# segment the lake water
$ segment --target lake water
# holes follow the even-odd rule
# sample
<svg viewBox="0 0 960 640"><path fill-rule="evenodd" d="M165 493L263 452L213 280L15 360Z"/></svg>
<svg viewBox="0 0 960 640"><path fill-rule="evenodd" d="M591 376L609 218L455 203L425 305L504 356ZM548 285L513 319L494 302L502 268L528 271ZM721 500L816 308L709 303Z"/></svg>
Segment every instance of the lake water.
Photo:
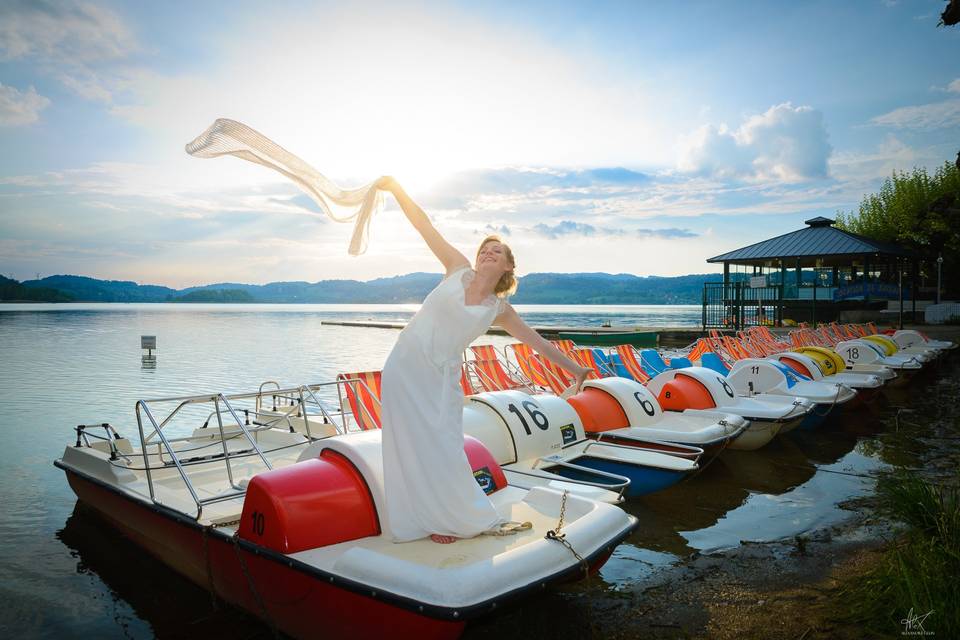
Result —
<svg viewBox="0 0 960 640"><path fill-rule="evenodd" d="M0 631L26 637L270 637L268 628L231 607L213 609L206 593L154 561L87 510L79 509L62 473L51 464L74 439L74 425L109 422L131 437L136 430L133 408L138 399L218 391L231 392L255 390L264 379L292 385L332 380L338 372L380 368L397 336L396 330L321 325L323 319L404 321L417 309L410 305L6 305L0 306L0 413L4 418L0 456L0 502L3 506L0 555ZM728 452L693 480L626 506L644 525L617 551L592 589L619 590L694 551L735 546L742 540L778 539L845 518L837 502L872 491L869 474L885 466L883 449L873 445L895 406L852 417L853 422L814 433L781 438L758 453ZM696 325L700 307L588 307L518 306L530 324L549 325ZM157 367L141 367L140 335L157 335ZM551 637L550 629L497 631L505 637ZM530 602L527 607L552 606L560 595ZM478 341L502 345L508 338L485 335ZM909 396L896 401L909 405Z"/></svg>

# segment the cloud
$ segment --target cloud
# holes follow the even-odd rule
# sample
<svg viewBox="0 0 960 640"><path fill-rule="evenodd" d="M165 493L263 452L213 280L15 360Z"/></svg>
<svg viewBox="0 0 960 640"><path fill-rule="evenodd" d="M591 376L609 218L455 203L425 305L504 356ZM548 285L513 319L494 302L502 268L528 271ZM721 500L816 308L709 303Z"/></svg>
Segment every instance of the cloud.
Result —
<svg viewBox="0 0 960 640"><path fill-rule="evenodd" d="M321 223L327 222L327 219L323 211L317 203L311 198L305 194L301 193L290 197L268 197L266 200L272 204L287 205L310 212L318 214L322 214L322 217L317 217L317 221Z"/></svg>
<svg viewBox="0 0 960 640"><path fill-rule="evenodd" d="M455 172L425 191L423 201L425 205L443 208L500 208L500 204L511 201L516 197L534 194L541 198L562 198L570 200L587 197L599 197L603 194L624 193L651 182L652 176L620 167L601 167L586 169L571 169L540 167L505 167L466 170Z"/></svg>
<svg viewBox="0 0 960 640"><path fill-rule="evenodd" d="M134 37L118 15L103 7L88 3L66 1L24 0L6 0L0 8L0 59L8 60L29 57L58 62L77 62L90 63L122 58L137 48Z"/></svg>
<svg viewBox="0 0 960 640"><path fill-rule="evenodd" d="M901 107L871 119L872 125L885 126L901 129L908 129L924 131L930 131L960 126L960 99L949 99L944 101L921 105ZM955 80L948 87L949 92L960 92L960 80Z"/></svg>
<svg viewBox="0 0 960 640"><path fill-rule="evenodd" d="M0 61L24 59L34 62L42 73L54 77L68 88L84 98L107 103L111 101L113 93L125 84L124 72L112 66L138 50L137 40L119 15L104 7L89 3L71 1L27 0L7 0L0 4Z"/></svg>
<svg viewBox="0 0 960 640"><path fill-rule="evenodd" d="M534 226L533 231L552 239L556 239L562 236L571 235L592 236L597 234L598 230L595 226L586 223L582 223L566 220L552 226L541 223ZM599 230L602 234L608 230Z"/></svg>
<svg viewBox="0 0 960 640"><path fill-rule="evenodd" d="M525 191L537 188L574 188L611 185L628 186L643 184L651 180L648 175L621 167L601 167L585 169L570 169L543 167L507 167L497 168L474 169L459 172L447 178L441 187L460 189L470 192L498 193Z"/></svg>
<svg viewBox="0 0 960 640"><path fill-rule="evenodd" d="M504 224L497 226L490 224L488 224L484 227L483 232L489 235L496 235L511 236L511 230L508 226Z"/></svg>
<svg viewBox="0 0 960 640"><path fill-rule="evenodd" d="M960 78L958 78L953 80L944 86L936 85L932 85L929 90L936 93L960 93Z"/></svg>
<svg viewBox="0 0 960 640"><path fill-rule="evenodd" d="M437 265L418 234L394 206L374 220L369 254L354 261L345 257L351 225L317 224L326 220L309 210L310 202L294 187L281 181L251 187L249 183L225 189L208 186L206 172L186 171L170 175L149 164L99 163L81 169L0 178L0 237L23 242L52 242L41 259L7 249L0 252L0 262L26 272L41 270L140 279L181 286L219 280L263 281L331 277L370 278L415 271L436 271ZM531 168L523 173L538 174L552 186L488 196L502 209L473 208L488 197L476 193L464 208L442 210L424 207L446 239L471 256L479 238L492 232L505 236L521 258L524 271L582 270L571 264L570 245L576 248L577 259L600 271L644 273L691 273L703 269L702 257L717 252L703 228L704 214L744 217L742 222L715 223L732 234L731 246L741 246L743 227L757 231L746 217L827 215L858 201L863 192L852 193L832 183L801 184L765 183L730 184L712 179L671 174L654 175L632 187L607 184L568 188L548 177L576 173L564 168ZM71 254L70 247L119 247L129 248L133 257L99 258ZM295 243L288 246L268 243L280 230ZM241 245L247 257L240 265L233 258ZM228 163L209 162L212 172ZM149 244L134 245L149 237Z"/></svg>
<svg viewBox="0 0 960 640"><path fill-rule="evenodd" d="M537 234L553 239L558 239L565 236L582 236L586 237L603 236L626 236L630 234L643 238L658 238L662 239L691 238L697 237L699 234L686 229L676 228L642 228L632 229L624 228L600 227L586 223L565 220L553 225L541 223L534 225L531 230Z"/></svg>
<svg viewBox="0 0 960 640"><path fill-rule="evenodd" d="M637 229L635 233L641 237L670 239L677 238L691 238L698 237L700 234L693 232L688 229L674 228L666 228L662 229Z"/></svg>
<svg viewBox="0 0 960 640"><path fill-rule="evenodd" d="M789 102L770 107L764 114L751 116L737 130L731 130L725 125L704 125L687 137L685 150L680 163L680 170L696 175L728 179L741 179L755 181L780 181L789 182L828 178L828 160L832 151L821 112L808 106L793 107Z"/></svg>
<svg viewBox="0 0 960 640"><path fill-rule="evenodd" d="M66 87L82 98L92 101L107 104L113 102L113 92L120 80L104 78L91 70L81 67L75 67L68 73L57 73L56 78Z"/></svg>
<svg viewBox="0 0 960 640"><path fill-rule="evenodd" d="M879 142L874 149L867 151L838 153L831 160L831 172L848 190L873 191L877 181L890 176L894 171L902 171L918 165L935 165L938 158L930 155L929 149L925 155L922 150L911 147L892 134L889 134Z"/></svg>
<svg viewBox="0 0 960 640"><path fill-rule="evenodd" d="M33 123L39 119L39 112L50 105L50 100L38 94L32 86L28 88L26 92L21 92L12 86L0 84L0 126L19 126Z"/></svg>

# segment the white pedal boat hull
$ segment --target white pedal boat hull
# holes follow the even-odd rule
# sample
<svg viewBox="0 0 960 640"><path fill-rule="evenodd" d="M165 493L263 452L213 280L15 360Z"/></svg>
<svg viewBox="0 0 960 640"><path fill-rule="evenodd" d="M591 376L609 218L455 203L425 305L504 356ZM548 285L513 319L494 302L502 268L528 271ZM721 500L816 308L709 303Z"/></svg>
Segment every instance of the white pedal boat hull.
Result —
<svg viewBox="0 0 960 640"><path fill-rule="evenodd" d="M664 412L655 396L644 386L632 380L617 377L586 381L580 393L567 399L580 416L588 436L619 442L631 442L638 446L651 446L658 448L665 444L698 447L709 455L717 453L746 428L749 422L737 415L716 411L689 409L682 412ZM674 448L673 455L683 455Z"/></svg>
<svg viewBox="0 0 960 640"><path fill-rule="evenodd" d="M585 486L583 494L599 500L607 496L596 496L597 488L604 488L611 492L610 497L635 497L665 488L698 471L697 461L704 451L695 448L693 457L679 457L660 452L597 442L586 437L583 424L576 410L565 400L549 394L532 396L520 391L511 390L476 394L466 399L464 411L464 432L484 443L504 471L524 476L534 481L549 481L548 486L563 486L578 494L581 489L568 483L575 482ZM524 478L517 478L515 482L524 483Z"/></svg>
<svg viewBox="0 0 960 640"><path fill-rule="evenodd" d="M779 433L785 432L798 426L815 405L809 401L799 397L764 395L749 398L738 396L731 385L723 376L712 370L701 367L689 367L683 369L665 371L648 382L647 387L658 399L663 409L680 411L691 408L715 410L738 415L750 421L750 425L730 446L734 448L757 448L768 442ZM765 424L773 424L776 428L765 428Z"/></svg>

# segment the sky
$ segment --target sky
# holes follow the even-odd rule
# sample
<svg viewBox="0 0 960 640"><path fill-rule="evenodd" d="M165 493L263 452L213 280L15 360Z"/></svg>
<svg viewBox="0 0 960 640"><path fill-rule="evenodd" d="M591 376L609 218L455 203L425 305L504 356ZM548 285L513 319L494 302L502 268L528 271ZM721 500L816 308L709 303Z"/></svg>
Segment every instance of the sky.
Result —
<svg viewBox="0 0 960 640"><path fill-rule="evenodd" d="M0 274L20 280L64 273L179 287L218 282L258 283L346 278L362 280L441 268L392 201L372 222L369 249L357 258L346 254L352 226L325 219L311 200L277 173L234 158L198 159L185 154L183 146L221 116L255 127L343 186L360 186L385 174L394 175L452 243L470 257L482 237L495 232L513 247L519 272L600 272L663 276L716 271L706 258L800 228L808 218L852 211L892 173L953 162L960 147L960 29L937 27L942 0L872 0L789 2L328 2L169 1L160 3L1 0L0 10Z"/></svg>

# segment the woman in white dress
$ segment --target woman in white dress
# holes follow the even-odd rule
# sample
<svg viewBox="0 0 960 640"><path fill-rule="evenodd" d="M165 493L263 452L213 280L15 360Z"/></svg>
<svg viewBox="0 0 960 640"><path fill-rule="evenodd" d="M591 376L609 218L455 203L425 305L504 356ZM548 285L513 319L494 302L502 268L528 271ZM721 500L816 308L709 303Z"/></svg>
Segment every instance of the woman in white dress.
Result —
<svg viewBox="0 0 960 640"><path fill-rule="evenodd" d="M407 217L445 268L445 278L425 299L421 308L403 330L382 371L382 428L388 531L396 543L428 537L439 544L475 536L495 527L503 521L474 478L463 448L463 395L459 383L462 351L494 322L550 360L573 374L577 390L591 371L576 364L527 325L505 299L516 288L514 259L509 247L494 236L484 239L477 253L475 266L439 234L420 207L411 199L393 178L383 177L374 186L393 195Z"/></svg>

